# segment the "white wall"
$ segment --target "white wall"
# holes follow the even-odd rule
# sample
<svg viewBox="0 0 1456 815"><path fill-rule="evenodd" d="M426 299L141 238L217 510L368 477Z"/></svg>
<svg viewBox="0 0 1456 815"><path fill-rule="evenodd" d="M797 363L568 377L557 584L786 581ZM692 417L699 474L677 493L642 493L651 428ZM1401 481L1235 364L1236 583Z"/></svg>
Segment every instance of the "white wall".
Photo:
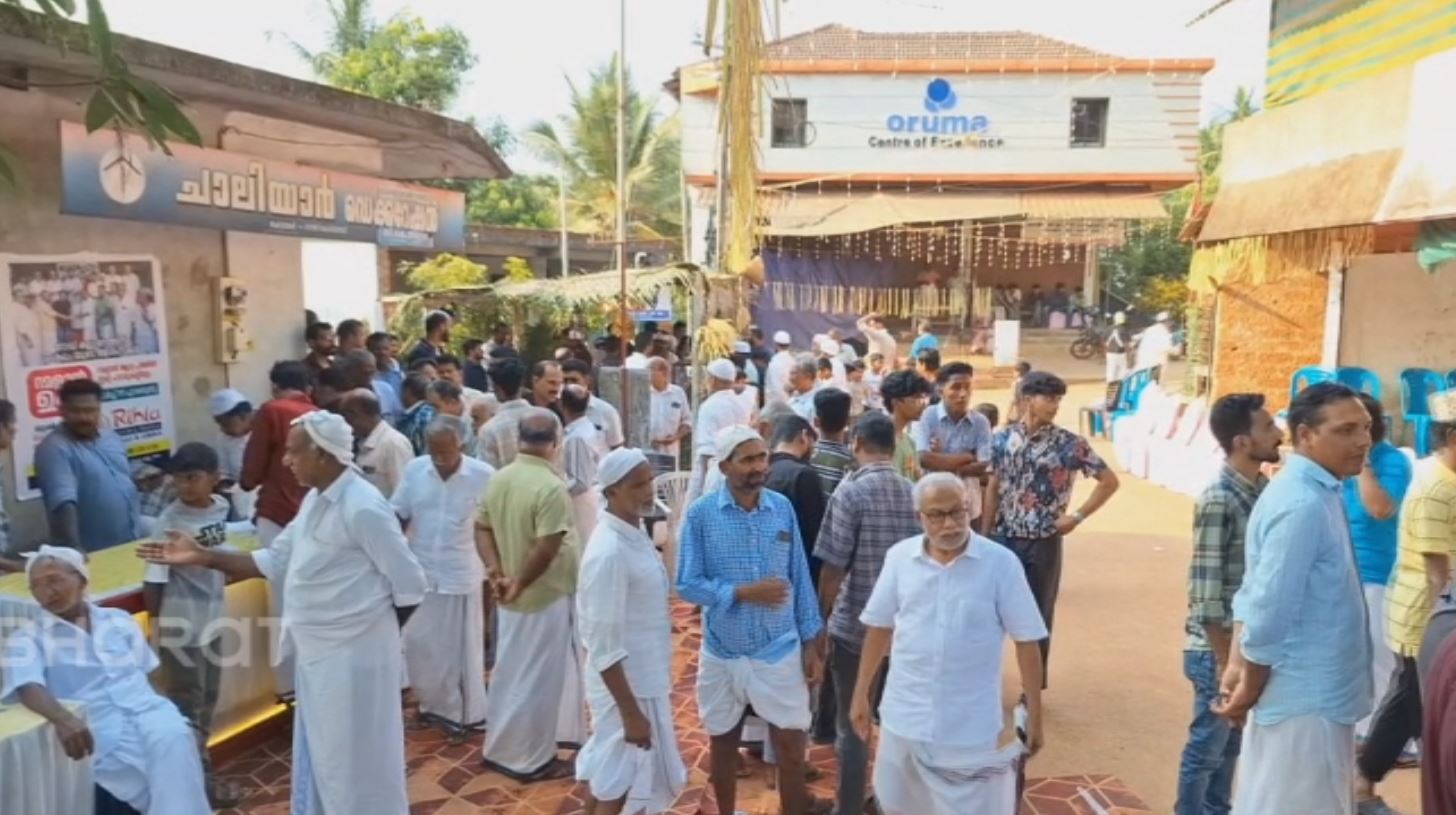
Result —
<svg viewBox="0 0 1456 815"><path fill-rule="evenodd" d="M351 318L365 320L373 327L382 326L382 316L380 312L376 246L372 244L340 241L302 241L303 301L305 308L314 310L320 320L337 325L340 321Z"/></svg>
<svg viewBox="0 0 1456 815"><path fill-rule="evenodd" d="M834 74L769 76L766 97L807 99L812 143L804 148L771 148L769 136L769 107L766 100L759 122L764 173L985 174L1045 174L1192 173L1196 146L1200 77L1194 74L1162 75L1133 73L1094 75L1033 75L947 74L959 102L947 115L988 116L992 131L1005 145L994 149L877 148L868 146L869 138L897 136L887 128L888 116L928 115L924 106L925 90L934 75ZM684 168L689 175L713 174L716 96L684 95L681 105ZM1070 102L1077 97L1110 98L1106 147L1070 148Z"/></svg>
<svg viewBox="0 0 1456 815"><path fill-rule="evenodd" d="M1390 413L1397 416L1401 413L1399 373L1405 368L1424 367L1444 373L1456 366L1456 274L1456 264L1448 264L1429 275L1416 263L1414 254L1367 255L1355 259L1346 273L1339 353L1339 365L1365 367L1379 374L1382 382L1382 400Z"/></svg>

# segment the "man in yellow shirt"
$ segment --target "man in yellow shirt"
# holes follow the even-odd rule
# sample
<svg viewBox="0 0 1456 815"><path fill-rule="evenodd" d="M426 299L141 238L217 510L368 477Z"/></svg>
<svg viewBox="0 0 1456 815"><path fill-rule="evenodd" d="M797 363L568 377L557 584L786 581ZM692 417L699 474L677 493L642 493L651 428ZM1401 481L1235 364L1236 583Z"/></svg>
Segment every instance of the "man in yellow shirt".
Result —
<svg viewBox="0 0 1456 815"><path fill-rule="evenodd" d="M1363 753L1358 760L1357 798L1359 815L1395 815L1376 793L1374 788L1396 764L1408 740L1420 737L1423 717L1417 662L1426 627L1438 597L1449 593L1452 559L1456 554L1456 391L1430 396L1433 454L1416 465L1414 478L1400 508L1399 547L1394 574L1387 592L1388 644L1400 659L1388 691L1374 715Z"/></svg>
<svg viewBox="0 0 1456 815"><path fill-rule="evenodd" d="M488 695L484 765L524 783L570 777L571 766L557 758L557 744L583 744L586 734L585 700L572 611L580 557L568 488L552 466L561 442L561 425L554 414L542 408L529 408L520 416L518 457L490 480L476 525L477 547L487 566L487 578L499 606L496 665Z"/></svg>

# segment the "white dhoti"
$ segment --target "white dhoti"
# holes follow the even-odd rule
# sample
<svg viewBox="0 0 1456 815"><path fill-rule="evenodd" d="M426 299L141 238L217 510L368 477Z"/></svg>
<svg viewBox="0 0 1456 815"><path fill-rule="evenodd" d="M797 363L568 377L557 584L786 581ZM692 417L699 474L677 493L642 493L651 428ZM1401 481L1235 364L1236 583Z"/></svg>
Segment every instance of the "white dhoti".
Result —
<svg viewBox="0 0 1456 815"><path fill-rule="evenodd" d="M485 724L487 700L485 678L483 589L478 587L470 593L462 594L428 593L404 628L404 652L409 676L420 713L455 728L480 728Z"/></svg>
<svg viewBox="0 0 1456 815"><path fill-rule="evenodd" d="M403 715L400 702L401 640L394 609L383 609L373 624L343 643L328 643L315 635L290 634L297 647L296 674L297 704L294 729L293 815L336 815L340 813L407 813L409 806L406 782Z"/></svg>
<svg viewBox="0 0 1456 815"><path fill-rule="evenodd" d="M1308 813L1312 815L1347 815L1355 812L1354 782L1355 774L1354 726L1336 723L1315 714L1287 719L1274 725L1260 725L1251 718L1245 728L1237 768L1238 781L1232 809L1233 815L1272 815L1276 813Z"/></svg>
<svg viewBox="0 0 1456 815"><path fill-rule="evenodd" d="M600 487L593 486L580 494L572 497L572 509L579 540L583 545L590 540L591 534L595 528L599 514L601 510Z"/></svg>
<svg viewBox="0 0 1456 815"><path fill-rule="evenodd" d="M117 740L110 744L100 745L92 770L92 779L114 797L145 815L193 815L212 811L207 798L196 733L172 702L159 698L157 704L141 713L114 711L107 715L123 720L121 724L90 722L93 732L117 733Z"/></svg>
<svg viewBox="0 0 1456 815"><path fill-rule="evenodd" d="M711 737L728 733L739 724L750 704L756 715L773 727L784 730L807 730L812 722L808 690L798 649L773 663L746 658L720 659L705 649L701 650L697 684L697 700L704 727Z"/></svg>
<svg viewBox="0 0 1456 815"><path fill-rule="evenodd" d="M1106 368L1105 379L1107 383L1118 382L1125 378L1128 372L1128 362L1126 353L1108 353L1105 359Z"/></svg>
<svg viewBox="0 0 1456 815"><path fill-rule="evenodd" d="M1018 773L1023 749L1019 741L1002 748L973 748L933 745L901 737L881 727L873 777L876 798L884 815L1015 815L1017 808L1016 794Z"/></svg>
<svg viewBox="0 0 1456 815"><path fill-rule="evenodd" d="M1385 638L1387 616L1385 600L1386 588L1384 584L1363 584L1367 613L1368 632L1371 648L1371 663L1373 686L1373 698L1378 709L1380 701L1384 699L1395 671L1397 660L1395 652L1388 645ZM1373 712L1356 725L1356 739L1363 739L1370 728L1374 716Z"/></svg>
<svg viewBox="0 0 1456 815"><path fill-rule="evenodd" d="M292 653L282 654L280 623L283 617L284 599L284 580L268 580L267 585L269 595L271 620L273 624L269 627L270 653L274 666L275 692L278 697L288 699L294 696L295 657ZM283 530L283 527L268 519L260 517L255 520L260 547L265 548L270 546Z"/></svg>
<svg viewBox="0 0 1456 815"><path fill-rule="evenodd" d="M487 706L488 733L483 757L490 766L516 777L527 777L544 769L555 759L558 745L581 746L587 734L581 657L576 643L574 596L562 597L537 613L521 613L502 607L497 610L498 639L496 647L496 660Z"/></svg>
<svg viewBox="0 0 1456 815"><path fill-rule="evenodd" d="M590 702L594 730L576 758L577 779L588 784L593 797L600 801L628 800L622 811L623 815L653 814L665 811L672 805L686 783L687 773L679 749L674 728L672 707L669 697L638 698L637 703L651 725L651 748L646 750L625 742L620 710L610 696Z"/></svg>

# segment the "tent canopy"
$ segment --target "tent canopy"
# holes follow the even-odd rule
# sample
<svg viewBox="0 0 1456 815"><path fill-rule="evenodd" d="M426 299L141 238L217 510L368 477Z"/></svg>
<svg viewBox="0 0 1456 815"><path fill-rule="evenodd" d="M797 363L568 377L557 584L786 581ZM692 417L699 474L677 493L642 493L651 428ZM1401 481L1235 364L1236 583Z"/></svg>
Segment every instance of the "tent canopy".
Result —
<svg viewBox="0 0 1456 815"><path fill-rule="evenodd" d="M767 222L761 231L764 235L812 237L851 234L902 224L970 221L991 219L1080 220L1131 220L1168 218L1157 194L1092 191L1058 192L977 191L973 192L883 192L810 195L801 194L769 196L763 207Z"/></svg>

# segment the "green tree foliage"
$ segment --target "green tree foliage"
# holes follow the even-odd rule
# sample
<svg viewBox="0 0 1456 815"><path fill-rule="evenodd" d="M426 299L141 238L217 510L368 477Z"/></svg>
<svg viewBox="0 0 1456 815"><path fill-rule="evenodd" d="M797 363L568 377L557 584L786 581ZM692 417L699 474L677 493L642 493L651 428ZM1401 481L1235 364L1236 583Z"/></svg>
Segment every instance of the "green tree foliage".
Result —
<svg viewBox="0 0 1456 815"><path fill-rule="evenodd" d="M440 253L429 259L410 268L406 275L406 279L412 289L417 292L432 291L486 285L489 281L489 270L487 266L473 262L467 258L449 253Z"/></svg>
<svg viewBox="0 0 1456 815"><path fill-rule="evenodd" d="M531 280L535 277L534 271L530 265L525 259L517 257L508 257L505 262L504 267L505 276L508 280L517 282Z"/></svg>
<svg viewBox="0 0 1456 815"><path fill-rule="evenodd" d="M308 61L317 78L331 85L388 101L438 112L445 110L456 98L468 71L477 63L466 34L451 26L430 29L420 17L403 12L380 24L373 21L369 0L333 0L328 5L331 21L327 49L315 52L293 43L300 56Z"/></svg>
<svg viewBox="0 0 1456 815"><path fill-rule="evenodd" d="M506 179L472 182L464 186L467 197L467 217L470 222L501 226L553 229L559 226L558 184L552 177L540 175L516 175Z"/></svg>
<svg viewBox="0 0 1456 815"><path fill-rule="evenodd" d="M88 132L112 126L129 128L145 135L149 142L170 154L167 144L172 139L195 145L201 145L201 135L183 111L180 98L154 81L134 74L122 56L116 51L107 13L101 0L85 0L87 35L84 47L94 61L97 72L86 106L84 119ZM50 21L64 21L74 17L78 9L76 0L34 0L34 6ZM17 189L21 183L18 160L7 148L0 144L0 190ZM0 0L0 7L25 8L24 0ZM63 53L72 45L63 37L51 37Z"/></svg>
<svg viewBox="0 0 1456 815"><path fill-rule="evenodd" d="M647 237L675 237L681 227L679 129L677 117L660 117L652 100L639 94L629 75L626 83L627 113L626 188L617 190L616 127L616 58L592 71L584 88L569 79L570 111L553 122L538 121L529 128L522 140L568 178L570 227L607 235L615 230L617 196L626 198L630 234Z"/></svg>

